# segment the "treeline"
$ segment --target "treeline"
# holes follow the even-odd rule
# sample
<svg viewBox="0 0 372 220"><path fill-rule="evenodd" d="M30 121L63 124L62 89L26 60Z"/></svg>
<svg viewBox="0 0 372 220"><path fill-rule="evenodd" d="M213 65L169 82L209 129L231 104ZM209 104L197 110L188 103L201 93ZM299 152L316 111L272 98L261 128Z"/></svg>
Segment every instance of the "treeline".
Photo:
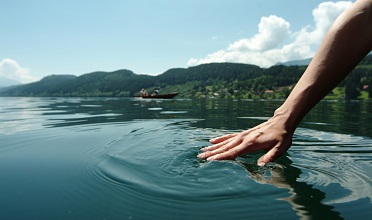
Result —
<svg viewBox="0 0 372 220"><path fill-rule="evenodd" d="M86 96L95 97L99 96L118 97L123 97L130 96L141 87L149 87L153 85L154 80L154 76L138 75L134 74L132 71L126 70L119 70L112 72L95 72L82 75L78 77L71 75L54 75L48 76L37 82L3 89L0 93L3 96L37 96L60 97L82 97Z"/></svg>
<svg viewBox="0 0 372 220"><path fill-rule="evenodd" d="M305 67L291 66L276 66L266 69L251 65L243 64L218 63L206 64L186 69L172 70L168 71L159 77L165 92L177 91L185 97L209 97L246 99L259 98L284 98L289 94L290 90L302 74Z"/></svg>
<svg viewBox="0 0 372 220"><path fill-rule="evenodd" d="M78 77L71 75L54 75L46 77L37 82L23 85L4 88L0 91L0 96L31 96L70 97L82 96L97 97L130 97L136 95L143 87L150 91L155 87L160 88L160 93L179 92L179 97L186 97L190 98L195 97L251 99L260 98L279 99L287 97L291 90L306 68L306 66L287 66L281 65L268 68L261 68L255 65L231 63L211 63L188 68L179 68L171 69L158 76L138 75L129 70L120 70L112 72L95 72L82 75ZM341 96L347 99L357 99L363 94L371 99L372 95L372 55L365 57L358 66L340 85L344 92Z"/></svg>

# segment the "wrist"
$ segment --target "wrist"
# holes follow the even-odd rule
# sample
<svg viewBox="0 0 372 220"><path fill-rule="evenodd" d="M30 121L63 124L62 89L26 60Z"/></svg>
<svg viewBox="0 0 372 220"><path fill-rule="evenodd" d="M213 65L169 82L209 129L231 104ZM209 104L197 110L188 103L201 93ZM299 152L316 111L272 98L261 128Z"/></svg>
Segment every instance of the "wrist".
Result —
<svg viewBox="0 0 372 220"><path fill-rule="evenodd" d="M274 114L271 120L273 120L276 122L274 123L279 123L284 126L284 128L288 133L292 133L293 134L297 127L300 121L290 110L285 108L282 106L275 110Z"/></svg>

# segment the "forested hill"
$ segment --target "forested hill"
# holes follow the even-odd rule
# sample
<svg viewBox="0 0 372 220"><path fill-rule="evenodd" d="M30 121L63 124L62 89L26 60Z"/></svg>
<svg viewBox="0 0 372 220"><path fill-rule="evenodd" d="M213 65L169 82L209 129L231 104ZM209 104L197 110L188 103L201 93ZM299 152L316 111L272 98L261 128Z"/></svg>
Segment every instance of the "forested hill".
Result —
<svg viewBox="0 0 372 220"><path fill-rule="evenodd" d="M129 96L142 87L148 87L153 86L155 77L143 75L137 75L128 70L119 70L112 72L95 72L82 75L78 77L71 75L54 75L48 76L37 82L3 89L0 91L0 95L5 96L81 96Z"/></svg>
<svg viewBox="0 0 372 220"><path fill-rule="evenodd" d="M135 95L143 88L150 90L154 87L159 87L162 92L170 92L176 91L180 92L180 97L189 97L193 96L197 93L204 94L211 92L216 93L221 89L228 90L232 93L235 91L263 91L267 89L273 89L277 87L290 85L296 82L302 72L303 68L295 67L275 66L268 69L263 69L257 66L245 64L223 63L211 63L188 68L179 68L171 69L158 76L138 75L128 70L120 70L112 72L95 72L82 75L78 77L70 75L56 75L48 76L37 82L4 89L0 91L0 95L5 96L101 96L126 97Z"/></svg>
<svg viewBox="0 0 372 220"><path fill-rule="evenodd" d="M0 89L0 96L62 96L66 97L75 96L82 96L129 97L134 95L144 88L150 90L154 87L160 88L160 93L175 92L179 92L179 97L221 97L244 98L285 98L289 93L292 86L296 83L307 66L285 66L281 65L268 68L261 68L255 65L231 63L212 63L186 68L179 68L171 69L158 76L138 75L129 70L120 70L112 72L96 72L85 74L80 76L66 75L54 75L48 76L37 82ZM359 95L364 85L372 85L372 56L367 56L360 64L353 74L344 81L341 85L345 88L345 92L349 92L353 93L353 98Z"/></svg>

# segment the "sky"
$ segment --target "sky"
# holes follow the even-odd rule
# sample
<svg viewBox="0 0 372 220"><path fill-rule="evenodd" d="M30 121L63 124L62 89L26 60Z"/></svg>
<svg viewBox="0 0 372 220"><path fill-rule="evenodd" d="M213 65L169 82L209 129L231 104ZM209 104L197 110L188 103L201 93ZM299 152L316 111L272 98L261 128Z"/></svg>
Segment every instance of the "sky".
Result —
<svg viewBox="0 0 372 220"><path fill-rule="evenodd" d="M158 75L172 68L185 68L205 63L220 62L231 62L252 64L267 68L279 62L304 59L312 57L330 26L340 13L352 4L352 1L326 1L314 0L310 1L288 0L120 0L65 0L61 1L39 0L0 0L0 77L27 83L39 80L48 75L66 74L79 75L96 71L113 71L126 68L137 74Z"/></svg>

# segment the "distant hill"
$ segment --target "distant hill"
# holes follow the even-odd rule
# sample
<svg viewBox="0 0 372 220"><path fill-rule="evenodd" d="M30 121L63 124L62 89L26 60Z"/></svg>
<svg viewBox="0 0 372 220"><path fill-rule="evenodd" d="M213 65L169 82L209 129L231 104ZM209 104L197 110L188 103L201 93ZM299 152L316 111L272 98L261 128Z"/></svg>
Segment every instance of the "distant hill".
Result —
<svg viewBox="0 0 372 220"><path fill-rule="evenodd" d="M292 61L284 62L283 63L279 62L276 64L275 65L293 66L308 66L310 63L312 59L313 58L307 58L309 59L296 60ZM360 63L359 65L372 64L372 52L364 58Z"/></svg>
<svg viewBox="0 0 372 220"><path fill-rule="evenodd" d="M218 79L225 80L229 81L233 79L240 80L244 80L256 77L264 70L257 66L248 64L228 63L211 63L209 64L202 64L198 66L190 67L186 69L182 68L177 68L168 70L162 74L157 77L157 81L158 80L163 83L174 84L183 84L192 81L205 81L209 79Z"/></svg>
<svg viewBox="0 0 372 220"><path fill-rule="evenodd" d="M313 58L307 58L309 59L298 60L290 61L282 63L280 62L274 65L294 66L305 66L309 65L312 59Z"/></svg>
<svg viewBox="0 0 372 220"><path fill-rule="evenodd" d="M95 72L82 75L78 77L70 75L56 75L48 76L37 82L18 86L6 89L0 91L0 96L96 96L127 97L135 95L142 87L150 90L154 87L161 87L161 92L182 91L180 96L191 96L197 92L208 93L211 86L229 88L229 92L225 91L224 93L232 94L234 90L251 90L257 92L280 86L286 86L295 83L301 75L301 71L296 67L285 67L281 66L264 69L254 65L231 63L212 63L186 68L177 68L171 69L158 76L138 75L129 70L120 70L112 72Z"/></svg>
<svg viewBox="0 0 372 220"><path fill-rule="evenodd" d="M0 77L0 88L5 87L17 85L22 84L21 82L14 80L9 79L2 77Z"/></svg>
<svg viewBox="0 0 372 220"><path fill-rule="evenodd" d="M161 88L160 93L179 92L179 97L221 97L244 98L285 98L289 93L291 89L301 76L305 69L310 59L300 61L289 62L285 65L276 65L269 68L261 68L254 65L234 63L212 63L186 68L178 68L170 69L158 76L138 75L129 70L119 70L111 72L95 72L84 74L80 76L66 75L54 75L48 76L37 82L0 89L0 96L22 96L83 97L93 97L97 96L104 97L131 97L138 93L142 88L146 88L148 91L155 87ZM369 55L359 64L355 71L356 73L349 76L340 86L346 87L345 92L354 95L345 97L354 98L358 96L364 85L372 85L372 55ZM295 64L307 64L305 65L293 65Z"/></svg>
<svg viewBox="0 0 372 220"><path fill-rule="evenodd" d="M120 70L112 72L95 72L81 75L79 77L71 75L53 75L45 77L39 81L19 86L13 87L0 91L0 95L11 96L129 96L128 90L138 90L139 87L151 84L153 83L153 81L151 76L143 76L137 75L128 70Z"/></svg>

